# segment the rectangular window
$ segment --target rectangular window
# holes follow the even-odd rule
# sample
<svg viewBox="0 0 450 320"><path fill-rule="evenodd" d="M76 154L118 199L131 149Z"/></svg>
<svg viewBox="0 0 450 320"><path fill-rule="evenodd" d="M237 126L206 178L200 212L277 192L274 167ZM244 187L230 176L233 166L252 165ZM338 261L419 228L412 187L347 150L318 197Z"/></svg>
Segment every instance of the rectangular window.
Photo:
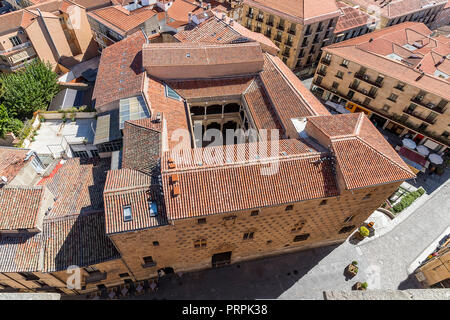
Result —
<svg viewBox="0 0 450 320"><path fill-rule="evenodd" d="M194 241L194 248L203 248L207 246L207 240L205 239L199 239Z"/></svg>
<svg viewBox="0 0 450 320"><path fill-rule="evenodd" d="M370 192L369 194L365 195L362 199L362 200L366 200L370 198L371 196Z"/></svg>
<svg viewBox="0 0 450 320"><path fill-rule="evenodd" d="M445 130L442 134L442 138L443 137L447 139L449 138L450 133L446 131Z"/></svg>
<svg viewBox="0 0 450 320"><path fill-rule="evenodd" d="M124 278L125 277L129 277L129 274L127 273L123 273L119 274L119 277Z"/></svg>
<svg viewBox="0 0 450 320"><path fill-rule="evenodd" d="M405 84L401 82L400 82L393 88L395 88L402 91L404 90Z"/></svg>
<svg viewBox="0 0 450 320"><path fill-rule="evenodd" d="M153 246L159 246L159 242L157 241L153 241Z"/></svg>
<svg viewBox="0 0 450 320"><path fill-rule="evenodd" d="M206 224L206 218L201 218L197 220L198 224Z"/></svg>
<svg viewBox="0 0 450 320"><path fill-rule="evenodd" d="M339 85L339 83L337 82L333 82L332 87L332 88L337 89Z"/></svg>
<svg viewBox="0 0 450 320"><path fill-rule="evenodd" d="M10 40L10 41L13 46L16 46L21 44L22 43L19 37L18 36L14 36L8 39Z"/></svg>
<svg viewBox="0 0 450 320"><path fill-rule="evenodd" d="M398 97L399 96L393 93L392 92L388 98L388 100L395 102L396 102L396 101Z"/></svg>
<svg viewBox="0 0 450 320"><path fill-rule="evenodd" d="M325 205L327 202L327 200L322 200L320 203L320 205Z"/></svg>
<svg viewBox="0 0 450 320"><path fill-rule="evenodd" d="M384 105L382 108L382 110L387 112L388 111L390 110L388 109L392 108L388 105Z"/></svg>
<svg viewBox="0 0 450 320"><path fill-rule="evenodd" d="M286 205L285 211L288 211L293 210L293 205L288 205L287 207Z"/></svg>
<svg viewBox="0 0 450 320"><path fill-rule="evenodd" d="M344 220L344 223L348 223L349 222L353 219L354 215L352 215L348 217Z"/></svg>
<svg viewBox="0 0 450 320"><path fill-rule="evenodd" d="M153 260L152 256L147 256L143 258L144 262L145 263L141 266L145 268L150 267L156 266L156 262Z"/></svg>
<svg viewBox="0 0 450 320"><path fill-rule="evenodd" d="M254 232L246 232L248 233L244 233L243 238L243 240L250 240L254 238Z"/></svg>
<svg viewBox="0 0 450 320"><path fill-rule="evenodd" d="M293 240L293 242L305 241L306 240L309 238L310 234L308 233L309 234L304 234L295 236Z"/></svg>
<svg viewBox="0 0 450 320"><path fill-rule="evenodd" d="M257 216L259 214L259 210L255 210L251 211L251 216Z"/></svg>
<svg viewBox="0 0 450 320"><path fill-rule="evenodd" d="M349 61L345 59L344 58L341 64L341 66L343 66L347 68L349 63Z"/></svg>
<svg viewBox="0 0 450 320"><path fill-rule="evenodd" d="M342 79L343 79L343 77L344 73L341 71L337 71L336 77Z"/></svg>

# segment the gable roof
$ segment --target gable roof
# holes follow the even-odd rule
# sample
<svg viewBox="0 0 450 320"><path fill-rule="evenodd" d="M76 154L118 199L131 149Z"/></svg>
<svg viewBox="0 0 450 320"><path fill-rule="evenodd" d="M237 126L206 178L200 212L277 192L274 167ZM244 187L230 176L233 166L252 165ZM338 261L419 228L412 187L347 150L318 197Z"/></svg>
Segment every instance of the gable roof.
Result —
<svg viewBox="0 0 450 320"><path fill-rule="evenodd" d="M406 164L363 113L346 114L329 116L313 117L309 118L306 130L314 136L309 129L312 126L321 131L328 139L337 161L338 167L341 173L347 189L354 189L415 178L414 174Z"/></svg>
<svg viewBox="0 0 450 320"><path fill-rule="evenodd" d="M2 176L6 177L8 181L12 181L17 174L21 171L23 167L31 161L32 157L27 160L25 160L27 153L31 150L27 149L4 147L0 146L0 177Z"/></svg>
<svg viewBox="0 0 450 320"><path fill-rule="evenodd" d="M141 30L118 42L108 47L103 50L98 70L93 96L96 108L100 107L115 101L141 93L144 85L145 73L142 67L142 46L145 42L145 38Z"/></svg>

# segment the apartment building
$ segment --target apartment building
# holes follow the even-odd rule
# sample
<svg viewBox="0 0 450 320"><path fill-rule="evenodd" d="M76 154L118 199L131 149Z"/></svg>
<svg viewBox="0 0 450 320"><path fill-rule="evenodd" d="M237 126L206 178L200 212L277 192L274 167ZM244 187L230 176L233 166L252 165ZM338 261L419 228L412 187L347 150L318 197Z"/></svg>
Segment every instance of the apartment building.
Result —
<svg viewBox="0 0 450 320"><path fill-rule="evenodd" d="M450 99L449 48L449 38L442 36L432 36L432 32L422 23L407 22L325 47L320 64L317 68L311 89L320 98L344 105L353 112L364 112L379 126L401 136L408 134L418 143L423 144L432 150L442 153L448 148L450 142L449 137L450 112L448 104Z"/></svg>
<svg viewBox="0 0 450 320"><path fill-rule="evenodd" d="M377 24L376 28L379 29L405 22L421 22L429 26L435 21L448 2L447 0L383 0L379 1L375 0L344 0L349 4L360 7L359 8L377 19Z"/></svg>
<svg viewBox="0 0 450 320"><path fill-rule="evenodd" d="M242 25L255 32L261 33L272 40L280 49L279 56L286 65L298 76L305 77L313 74L318 61L320 57L322 47L332 43L334 29L341 12L335 0L318 1L306 0L283 0L279 1L267 0L244 0L239 21Z"/></svg>
<svg viewBox="0 0 450 320"><path fill-rule="evenodd" d="M79 62L89 59L97 55L97 48L92 36L84 7L67 0L54 0L2 15L0 22L0 70L7 73L15 71L23 67L30 61L36 58L49 62L57 72L62 72Z"/></svg>

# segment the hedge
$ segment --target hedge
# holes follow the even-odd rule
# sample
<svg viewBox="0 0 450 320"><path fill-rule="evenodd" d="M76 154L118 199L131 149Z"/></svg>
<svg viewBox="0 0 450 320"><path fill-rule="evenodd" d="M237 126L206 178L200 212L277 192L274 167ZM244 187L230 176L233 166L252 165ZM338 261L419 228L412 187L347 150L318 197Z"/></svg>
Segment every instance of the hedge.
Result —
<svg viewBox="0 0 450 320"><path fill-rule="evenodd" d="M422 188L420 188L415 191L403 196L399 203L393 206L394 207L390 210L394 213L398 213L402 211L413 203L414 201L425 193L425 190Z"/></svg>

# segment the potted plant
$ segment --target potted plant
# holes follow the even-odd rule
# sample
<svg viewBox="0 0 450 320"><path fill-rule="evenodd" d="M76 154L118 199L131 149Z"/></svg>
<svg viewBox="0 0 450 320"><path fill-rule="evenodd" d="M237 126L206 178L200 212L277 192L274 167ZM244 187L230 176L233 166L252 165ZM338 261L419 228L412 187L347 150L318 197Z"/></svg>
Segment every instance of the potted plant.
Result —
<svg viewBox="0 0 450 320"><path fill-rule="evenodd" d="M362 282L364 283L358 282L356 282L353 288L355 290L366 290L368 286L367 282Z"/></svg>
<svg viewBox="0 0 450 320"><path fill-rule="evenodd" d="M347 272L351 277L356 276L356 275L358 272L357 261L353 261L352 263L347 266Z"/></svg>
<svg viewBox="0 0 450 320"><path fill-rule="evenodd" d="M369 229L364 226L361 226L359 229L359 233L360 235L363 239L368 236L369 236L370 232Z"/></svg>

